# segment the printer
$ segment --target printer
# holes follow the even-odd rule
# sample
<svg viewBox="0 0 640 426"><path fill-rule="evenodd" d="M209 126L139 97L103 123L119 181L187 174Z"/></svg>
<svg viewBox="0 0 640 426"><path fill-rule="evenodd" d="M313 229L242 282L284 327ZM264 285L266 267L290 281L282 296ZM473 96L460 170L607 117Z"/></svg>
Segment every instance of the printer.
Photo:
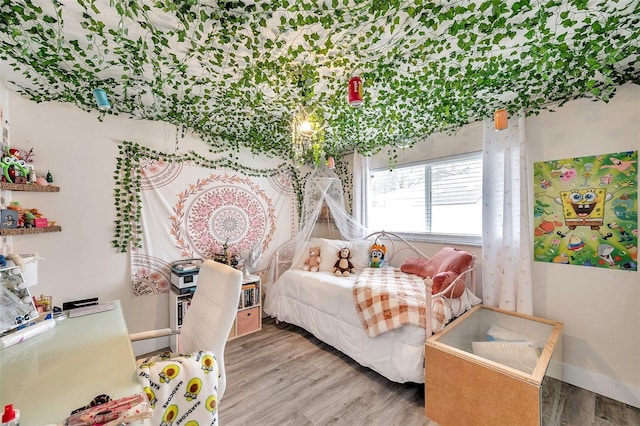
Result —
<svg viewBox="0 0 640 426"><path fill-rule="evenodd" d="M202 263L202 259L186 259L177 261L171 263L171 285L181 294L184 292L188 292L191 287L195 287L197 284L197 280L200 267Z"/></svg>

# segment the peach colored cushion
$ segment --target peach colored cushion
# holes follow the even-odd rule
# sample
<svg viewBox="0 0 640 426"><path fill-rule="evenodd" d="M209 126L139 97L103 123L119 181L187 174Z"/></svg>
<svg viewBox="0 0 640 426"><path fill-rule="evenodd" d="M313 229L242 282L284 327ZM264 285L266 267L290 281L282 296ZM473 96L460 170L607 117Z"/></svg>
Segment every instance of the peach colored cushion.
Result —
<svg viewBox="0 0 640 426"><path fill-rule="evenodd" d="M427 267L429 260L421 258L414 257L410 257L405 259L401 265L401 269L403 272L408 273L419 275L425 278L428 276Z"/></svg>
<svg viewBox="0 0 640 426"><path fill-rule="evenodd" d="M402 263L401 268L402 272L417 274L424 278L431 277L433 281L432 293L435 294L443 290L457 278L459 274L469 268L473 262L473 256L469 253L456 248L444 247L430 259L408 258ZM465 288L464 279L462 279L444 296L457 298L463 294Z"/></svg>

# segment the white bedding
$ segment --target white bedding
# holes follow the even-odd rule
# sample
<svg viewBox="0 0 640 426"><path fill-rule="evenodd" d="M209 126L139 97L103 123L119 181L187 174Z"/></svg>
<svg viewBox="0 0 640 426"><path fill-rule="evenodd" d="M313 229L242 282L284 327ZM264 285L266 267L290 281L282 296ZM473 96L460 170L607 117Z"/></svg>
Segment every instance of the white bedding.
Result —
<svg viewBox="0 0 640 426"><path fill-rule="evenodd" d="M426 333L424 328L413 325L404 325L399 329L383 333L375 337L369 337L357 312L353 296L353 287L358 275L347 277L338 277L329 272L312 272L299 269L290 269L281 275L279 279L267 287L264 310L269 315L281 321L300 326L313 334L319 339L339 350L363 366L368 367L391 380L400 383L409 382L424 383L424 348ZM440 297L434 299L433 303L440 304L440 308L445 310L445 324L451 318L457 317L476 304L482 302L468 288L462 297L450 300ZM432 319L434 330L439 331L444 324L438 324Z"/></svg>
<svg viewBox="0 0 640 426"><path fill-rule="evenodd" d="M283 274L277 282L267 289L264 311L278 320L300 326L313 334L319 339L341 351L363 366L368 367L391 380L400 383L409 382L424 383L423 359L424 355L425 329L417 326L407 325L397 330L384 333L374 338L368 337L356 310L353 298L353 285L357 275L346 278L335 276L329 272L312 272L295 269L291 269Z"/></svg>

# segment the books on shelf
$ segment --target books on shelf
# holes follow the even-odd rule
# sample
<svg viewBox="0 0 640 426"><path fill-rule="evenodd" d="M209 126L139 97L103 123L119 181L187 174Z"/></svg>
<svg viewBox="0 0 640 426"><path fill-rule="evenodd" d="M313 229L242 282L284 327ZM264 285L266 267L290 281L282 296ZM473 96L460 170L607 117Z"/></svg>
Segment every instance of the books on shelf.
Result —
<svg viewBox="0 0 640 426"><path fill-rule="evenodd" d="M260 303L259 285L253 283L243 284L238 307L238 309L242 309L250 307L259 305Z"/></svg>
<svg viewBox="0 0 640 426"><path fill-rule="evenodd" d="M191 303L191 297L184 297L177 300L177 324L178 328L182 326L182 323L188 309Z"/></svg>

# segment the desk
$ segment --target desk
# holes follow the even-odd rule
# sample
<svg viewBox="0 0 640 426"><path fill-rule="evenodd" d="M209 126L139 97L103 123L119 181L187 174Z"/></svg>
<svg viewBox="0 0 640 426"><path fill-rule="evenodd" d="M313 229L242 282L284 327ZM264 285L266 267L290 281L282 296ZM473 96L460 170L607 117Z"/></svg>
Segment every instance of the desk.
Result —
<svg viewBox="0 0 640 426"><path fill-rule="evenodd" d="M86 405L97 395L105 393L114 399L141 392L142 388L135 374L136 364L120 304L117 300L113 310L75 318L66 318L51 330L10 347L0 350L0 405L12 403L21 411L21 424L25 426L60 423L75 409Z"/></svg>

